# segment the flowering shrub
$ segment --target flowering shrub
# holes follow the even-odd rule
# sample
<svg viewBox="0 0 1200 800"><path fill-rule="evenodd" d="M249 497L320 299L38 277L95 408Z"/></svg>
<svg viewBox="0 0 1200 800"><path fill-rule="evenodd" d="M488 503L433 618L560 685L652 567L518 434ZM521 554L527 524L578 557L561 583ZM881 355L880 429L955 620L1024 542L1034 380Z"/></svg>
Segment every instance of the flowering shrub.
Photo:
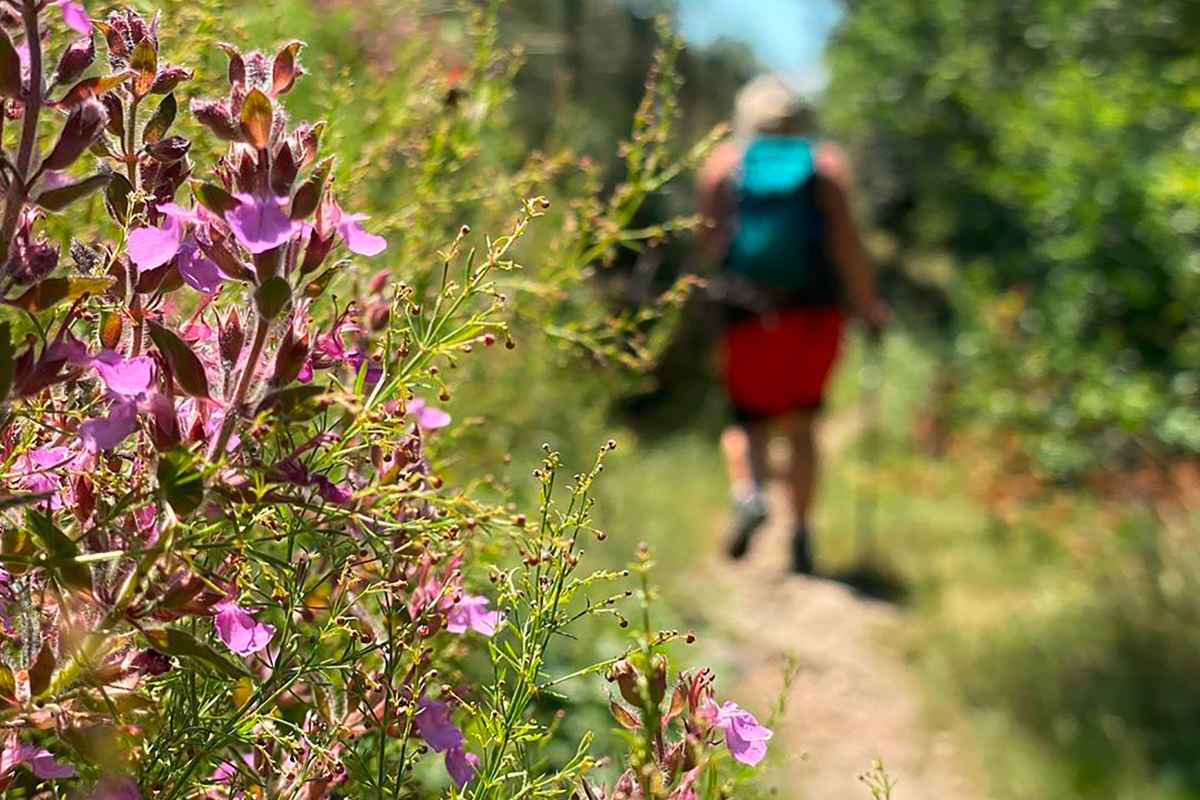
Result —
<svg viewBox="0 0 1200 800"><path fill-rule="evenodd" d="M0 699L0 785L11 797L76 795L103 798L422 796L440 791L475 797L553 796L694 798L717 791L726 757L751 766L763 759L771 732L731 701L718 702L710 671L669 678L664 646L677 636L650 628L647 554L639 561L643 625L629 651L563 676L548 674L547 652L581 618L613 615L627 591L594 592L624 573L581 571L581 542L593 533L590 492L610 443L590 472L573 477L565 506L554 497L561 463L551 451L534 474L541 494L536 520L447 483L457 422L443 407L451 392L442 368L479 348L513 343L499 278L518 269L511 250L548 202L527 200L509 232L475 247L466 227L442 251L434 277L412 287L381 271L347 302L330 288L356 284L358 264L387 260L389 242L338 196L333 159L320 149L325 126L289 120L284 100L303 73L300 41L268 54L223 45L228 61L226 93L189 103L193 118L227 149L214 164L194 164L189 139L177 131L178 89L194 75L160 53L159 21L125 8L95 21L75 2L22 0L19 16L0 17L0 95L5 118L20 124L18 148L0 158L2 298L10 313L0 325L0 460L4 467L0 514ZM616 722L634 733L621 778L609 793L585 776L598 763L584 741L567 764L546 766L537 753L554 731L535 704L566 680L606 670L622 700L610 705ZM623 243L670 232L623 230L637 201L683 168L657 159L669 127L649 92L630 177L605 209L580 206L573 263L591 263ZM111 221L103 238L71 237L72 268L60 267L60 246L46 234L46 215L70 214L98 194ZM646 357L646 344L616 334L643 335L647 317L615 325L606 346L631 361ZM66 30L72 38L50 70L47 47ZM108 67L93 73L100 37Z"/></svg>

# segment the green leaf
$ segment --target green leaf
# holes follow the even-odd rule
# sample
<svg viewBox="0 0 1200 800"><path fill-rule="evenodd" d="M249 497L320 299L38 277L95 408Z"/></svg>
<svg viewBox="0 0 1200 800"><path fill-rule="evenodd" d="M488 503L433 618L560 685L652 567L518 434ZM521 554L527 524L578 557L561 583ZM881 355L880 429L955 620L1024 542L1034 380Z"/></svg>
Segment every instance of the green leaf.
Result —
<svg viewBox="0 0 1200 800"><path fill-rule="evenodd" d="M72 203L102 188L107 187L112 178L113 173L98 173L71 184L41 192L32 202L49 211L55 212L63 210Z"/></svg>
<svg viewBox="0 0 1200 800"><path fill-rule="evenodd" d="M119 173L114 173L111 180L105 190L105 204L110 216L115 221L123 225L126 223L128 215L128 206L129 196L132 191L132 187L127 178Z"/></svg>
<svg viewBox="0 0 1200 800"><path fill-rule="evenodd" d="M291 294L291 287L287 280L280 276L276 276L269 279L256 290L254 296L256 307L264 319L272 320L277 317L290 300Z"/></svg>
<svg viewBox="0 0 1200 800"><path fill-rule="evenodd" d="M245 668L220 654L211 647L201 642L187 632L174 628L144 630L144 635L154 648L166 654L178 657L195 659L231 678L238 679L248 674Z"/></svg>
<svg viewBox="0 0 1200 800"><path fill-rule="evenodd" d="M204 365L187 344L174 333L157 322L150 319L148 326L151 338L170 366L176 383L189 395L206 398L210 395Z"/></svg>
<svg viewBox="0 0 1200 800"><path fill-rule="evenodd" d="M238 207L241 203L236 198L224 189L213 184L198 180L192 180L191 186L194 197L204 207L215 214L222 215Z"/></svg>
<svg viewBox="0 0 1200 800"><path fill-rule="evenodd" d="M60 531L49 516L34 509L27 509L25 516L29 529L45 550L48 557L47 565L65 587L91 590L91 570L85 565L74 560L80 553L77 543Z"/></svg>
<svg viewBox="0 0 1200 800"><path fill-rule="evenodd" d="M148 144L160 141L169 130L177 115L177 102L174 94L167 94L159 103L154 113L147 122L143 130L143 143Z"/></svg>
<svg viewBox="0 0 1200 800"><path fill-rule="evenodd" d="M156 469L159 493L179 518L186 518L198 508L204 499L204 488L203 479L198 467L198 460L196 456L185 449L179 448L160 454Z"/></svg>
<svg viewBox="0 0 1200 800"><path fill-rule="evenodd" d="M16 299L3 301L8 305L19 308L31 313L46 310L64 301L76 299L85 294L97 295L103 293L113 282L113 277L97 277L93 278L79 277L65 278L59 277L45 280L33 286Z"/></svg>
<svg viewBox="0 0 1200 800"><path fill-rule="evenodd" d="M0 95L15 98L20 96L22 87L22 73L20 57L7 32L0 30Z"/></svg>
<svg viewBox="0 0 1200 800"><path fill-rule="evenodd" d="M249 144L258 149L265 149L268 145L272 127L274 111L271 101L260 89L253 89L247 95L243 102L240 118L242 132Z"/></svg>
<svg viewBox="0 0 1200 800"><path fill-rule="evenodd" d="M11 390L14 376L14 347L11 334L11 323L7 322L0 323L0 402L4 401L8 396Z"/></svg>
<svg viewBox="0 0 1200 800"><path fill-rule="evenodd" d="M130 59L130 66L135 74L134 92L139 97L147 94L157 78L157 47L152 37L144 37L134 49Z"/></svg>
<svg viewBox="0 0 1200 800"><path fill-rule="evenodd" d="M303 417L307 407L314 400L322 396L326 390L324 386L308 384L303 384L274 391L266 395L260 402L256 408L256 414L269 413L292 417Z"/></svg>

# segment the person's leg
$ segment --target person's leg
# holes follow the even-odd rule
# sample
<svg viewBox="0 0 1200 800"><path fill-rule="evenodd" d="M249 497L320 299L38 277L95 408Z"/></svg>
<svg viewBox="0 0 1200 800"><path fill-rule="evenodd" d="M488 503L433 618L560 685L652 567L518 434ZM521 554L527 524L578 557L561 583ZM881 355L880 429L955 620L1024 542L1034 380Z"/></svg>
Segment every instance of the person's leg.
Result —
<svg viewBox="0 0 1200 800"><path fill-rule="evenodd" d="M768 474L767 457L768 426L765 421L744 421L727 428L722 434L721 443L735 504L733 528L727 543L728 554L735 559L742 558L748 550L752 536L767 518L767 508L763 490Z"/></svg>
<svg viewBox="0 0 1200 800"><path fill-rule="evenodd" d="M747 422L729 425L722 433L721 444L732 492L736 500L742 500L761 492L767 478L767 435L766 424L762 422Z"/></svg>
<svg viewBox="0 0 1200 800"><path fill-rule="evenodd" d="M795 522L795 529L793 541L793 567L797 572L808 574L813 571L809 530L809 515L816 487L818 464L816 437L817 414L815 409L803 409L787 415L785 427L791 446L791 456L789 468L789 488Z"/></svg>
<svg viewBox="0 0 1200 800"><path fill-rule="evenodd" d="M791 456L788 475L791 502L797 526L807 526L808 518L815 490L817 473L816 422L817 417L816 410L797 410L786 417L785 428L791 447Z"/></svg>

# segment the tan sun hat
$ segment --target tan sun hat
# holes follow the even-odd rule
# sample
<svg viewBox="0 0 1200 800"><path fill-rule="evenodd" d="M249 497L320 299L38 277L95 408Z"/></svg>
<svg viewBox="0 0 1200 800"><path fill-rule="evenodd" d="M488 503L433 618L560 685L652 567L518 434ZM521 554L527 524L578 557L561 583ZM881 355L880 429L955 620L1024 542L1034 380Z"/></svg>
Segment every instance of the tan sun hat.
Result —
<svg viewBox="0 0 1200 800"><path fill-rule="evenodd" d="M753 79L738 92L735 101L733 125L737 138L746 139L759 134L785 134L802 135L811 133L815 126L815 111L798 90L782 76L775 74L764 74Z"/></svg>

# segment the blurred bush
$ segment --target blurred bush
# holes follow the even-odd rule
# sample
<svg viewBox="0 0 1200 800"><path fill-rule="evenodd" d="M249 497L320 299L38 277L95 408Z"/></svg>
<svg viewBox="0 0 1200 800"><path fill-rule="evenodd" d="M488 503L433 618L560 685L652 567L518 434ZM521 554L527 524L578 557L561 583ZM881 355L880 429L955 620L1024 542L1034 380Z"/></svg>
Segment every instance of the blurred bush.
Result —
<svg viewBox="0 0 1200 800"><path fill-rule="evenodd" d="M826 121L863 155L862 179L879 223L897 244L898 260L907 273L950 293L954 312L952 364L961 371L964 407L1023 430L1040 466L1050 475L1069 476L1099 462L1132 455L1143 445L1178 454L1200 452L1200 327L1193 312L1200 297L1199 125L1200 60L1193 43L1200 34L1200 6L1183 0L1147 4L1116 0L855 0L832 46Z"/></svg>

